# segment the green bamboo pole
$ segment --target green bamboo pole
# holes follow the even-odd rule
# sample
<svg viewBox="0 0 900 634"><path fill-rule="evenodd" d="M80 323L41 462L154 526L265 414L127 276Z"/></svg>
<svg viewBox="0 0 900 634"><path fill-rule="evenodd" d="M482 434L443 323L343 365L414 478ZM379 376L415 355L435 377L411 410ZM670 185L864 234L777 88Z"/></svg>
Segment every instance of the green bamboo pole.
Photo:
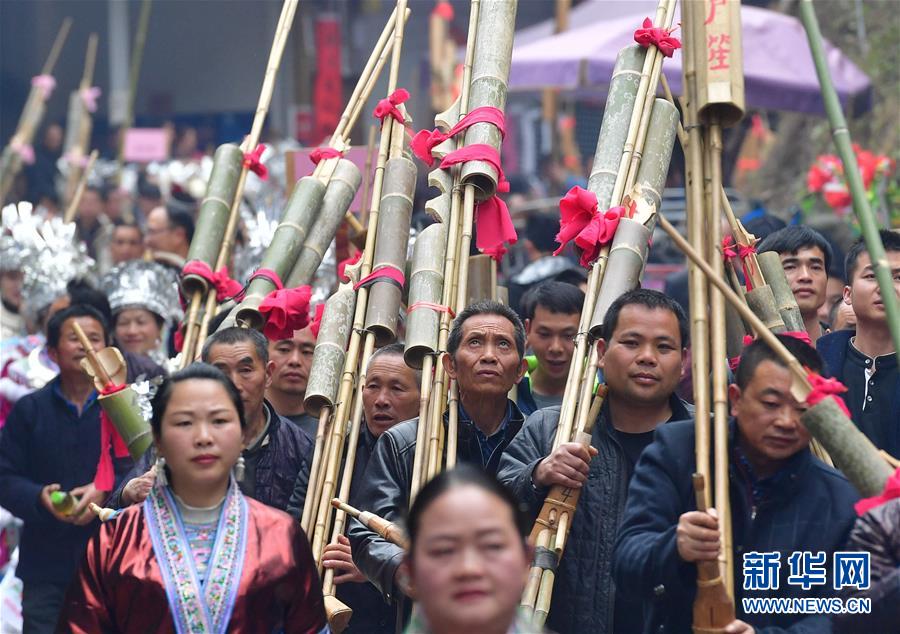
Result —
<svg viewBox="0 0 900 634"><path fill-rule="evenodd" d="M127 97L125 118L119 133L119 143L117 159L118 166L117 173L117 181L120 186L124 164L124 145L125 133L134 125L134 107L136 94L149 23L150 11L152 7L152 0L143 0L137 29L134 47L132 52L129 76L129 88Z"/></svg>
<svg viewBox="0 0 900 634"><path fill-rule="evenodd" d="M814 8L811 0L802 0L800 4L800 17L806 31L821 88L826 111L832 130L832 136L843 165L852 198L853 208L859 222L865 244L870 257L886 310L888 324L896 351L900 351L900 311L883 245L879 237L876 219L870 208L858 167L845 117L829 73L822 38Z"/></svg>

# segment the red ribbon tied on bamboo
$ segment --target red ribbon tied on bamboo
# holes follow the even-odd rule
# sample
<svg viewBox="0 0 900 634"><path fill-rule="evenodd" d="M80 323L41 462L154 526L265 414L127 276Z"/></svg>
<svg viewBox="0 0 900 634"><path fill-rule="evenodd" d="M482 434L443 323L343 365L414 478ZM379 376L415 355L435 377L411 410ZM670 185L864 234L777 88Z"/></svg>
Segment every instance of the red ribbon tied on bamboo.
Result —
<svg viewBox="0 0 900 634"><path fill-rule="evenodd" d="M517 234L511 220L506 203L496 194L476 204L476 247L499 262L506 250L503 243L516 244ZM497 192L509 192L509 184L500 165L500 156L498 150L488 144L471 144L446 155L440 165L440 169L448 169L454 165L477 160L484 161L490 164L498 174Z"/></svg>
<svg viewBox="0 0 900 634"><path fill-rule="evenodd" d="M831 396L843 412L849 418L851 418L850 412L843 400L839 395L847 391L847 387L836 379L824 377L817 373L809 371L807 377L813 389L806 398L806 403L811 407Z"/></svg>
<svg viewBox="0 0 900 634"><path fill-rule="evenodd" d="M860 517L870 510L875 508L895 498L900 498L900 467L887 479L882 493L876 496L860 499L853 507Z"/></svg>
<svg viewBox="0 0 900 634"><path fill-rule="evenodd" d="M390 116L400 123L405 125L405 118L397 106L407 101L410 97L409 92L402 88L398 88L386 98L380 100L373 111L373 117L380 119L383 125L386 117Z"/></svg>
<svg viewBox="0 0 900 634"><path fill-rule="evenodd" d="M343 153L335 148L327 147L320 147L315 149L310 153L309 158L314 164L318 165L323 160L342 157Z"/></svg>
<svg viewBox="0 0 900 634"><path fill-rule="evenodd" d="M320 303L316 305L314 316L312 320L309 325L311 331L315 339L317 339L319 334L322 318L324 313L325 305L324 303Z"/></svg>
<svg viewBox="0 0 900 634"><path fill-rule="evenodd" d="M349 282L350 280L346 273L346 269L348 266L352 266L358 263L362 256L362 251L357 251L355 255L340 261L337 266L337 271L338 277L341 282Z"/></svg>
<svg viewBox="0 0 900 634"><path fill-rule="evenodd" d="M114 489L115 475L112 457L119 458L129 457L129 452L127 446L115 426L107 415L106 411L101 408L100 447L100 455L93 483L98 490L110 492ZM119 385L109 384L100 392L100 396L107 396L126 389L126 384Z"/></svg>
<svg viewBox="0 0 900 634"><path fill-rule="evenodd" d="M54 77L48 74L42 74L32 77L31 81L31 85L41 91L43 100L45 101L49 98L56 86L56 82Z"/></svg>
<svg viewBox="0 0 900 634"><path fill-rule="evenodd" d="M437 128L433 130L420 130L409 143L413 153L430 167L434 165L433 148L450 138L454 137L476 123L489 123L495 125L501 133L501 138L505 137L505 123L503 111L495 107L485 106L474 109L464 117L446 133Z"/></svg>
<svg viewBox="0 0 900 634"><path fill-rule="evenodd" d="M555 239L561 245L553 254L558 255L569 242L574 240L575 244L582 250L580 261L582 266L587 267L597 258L602 247L612 241L620 219L626 210L621 206L611 208L601 213L598 208L597 199L595 193L574 185L560 201L560 230Z"/></svg>
<svg viewBox="0 0 900 634"><path fill-rule="evenodd" d="M309 323L309 305L311 297L311 287L307 285L288 289L284 288L280 278L275 272L268 269L260 269L250 278L263 277L269 279L277 288L268 294L260 304L258 310L267 320L262 332L271 341L275 341L292 338L294 331L304 329Z"/></svg>
<svg viewBox="0 0 900 634"><path fill-rule="evenodd" d="M256 174L261 180L267 180L268 176L268 170L265 165L261 162L261 157L267 147L263 144L259 144L253 151L244 154L243 165L248 169Z"/></svg>
<svg viewBox="0 0 900 634"><path fill-rule="evenodd" d="M746 259L756 253L755 247L751 245L745 245L735 244L732 236L728 235L722 239L722 248L724 257L731 262L736 258L740 259L741 264L745 280L745 284L747 291L752 290L753 286ZM735 251L735 246L737 246L737 251Z"/></svg>
<svg viewBox="0 0 900 634"><path fill-rule="evenodd" d="M641 28L636 29L633 40L646 49L651 45L655 45L665 57L672 57L675 50L681 48L681 42L676 38L671 35L672 31L658 27L654 27L651 19L648 16L644 21Z"/></svg>
<svg viewBox="0 0 900 634"><path fill-rule="evenodd" d="M79 95L87 110L92 113L96 112L97 108L97 101L101 95L101 89L95 86L82 89L79 91Z"/></svg>
<svg viewBox="0 0 900 634"><path fill-rule="evenodd" d="M214 273L207 263L200 260L194 260L185 264L182 270L182 276L191 275L195 275L203 279L212 287L216 289L216 299L220 303L226 299L239 295L242 289L242 285L230 277L226 266L224 266Z"/></svg>

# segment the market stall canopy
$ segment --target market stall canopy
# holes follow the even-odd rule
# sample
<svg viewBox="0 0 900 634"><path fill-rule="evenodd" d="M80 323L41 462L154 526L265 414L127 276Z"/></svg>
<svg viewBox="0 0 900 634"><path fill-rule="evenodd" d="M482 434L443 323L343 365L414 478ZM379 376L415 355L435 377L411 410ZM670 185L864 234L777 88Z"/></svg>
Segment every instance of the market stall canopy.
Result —
<svg viewBox="0 0 900 634"><path fill-rule="evenodd" d="M633 40L634 32L646 17L654 15L656 3L651 1L611 2L607 0L588 0L572 10L570 17L571 30L553 35L553 20L524 29L516 35L509 85L511 90L522 91L552 88L599 96L604 95L611 76L618 51ZM741 6L746 101L747 107L824 114L824 106L811 54L802 24L794 17L751 6ZM825 42L830 71L843 106L857 115L871 107L871 83L868 77L836 47ZM665 62L663 69L674 93L679 95L681 88L681 51L677 50L672 59Z"/></svg>

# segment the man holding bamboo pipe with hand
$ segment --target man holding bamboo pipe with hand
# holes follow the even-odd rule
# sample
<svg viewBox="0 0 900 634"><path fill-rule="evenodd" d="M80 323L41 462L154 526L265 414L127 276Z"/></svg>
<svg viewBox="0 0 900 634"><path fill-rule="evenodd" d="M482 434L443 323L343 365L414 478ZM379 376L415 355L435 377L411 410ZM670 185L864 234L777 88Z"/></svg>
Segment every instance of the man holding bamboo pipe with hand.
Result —
<svg viewBox="0 0 900 634"><path fill-rule="evenodd" d="M668 421L689 418L693 411L673 393L682 375L689 334L686 316L678 303L658 291L639 289L623 294L609 308L604 323L604 333L598 343L608 394L592 433L590 451L577 442L565 442L553 449L560 412L558 406L533 413L502 458L499 479L512 489L533 518L537 516L548 491L554 484L582 489L563 556L559 564L547 626L558 632L639 632L641 628L640 606L631 596L616 592L611 581L611 552L625 502L628 482L641 451L652 439L656 427Z"/></svg>
<svg viewBox="0 0 900 634"><path fill-rule="evenodd" d="M790 391L791 374L780 357L760 339L745 348L736 373L736 383L729 386L730 413L728 451L731 531L736 617L724 630L729 634L745 634L756 631L831 632L826 614L744 612L742 598L816 599L833 595L832 582L802 587L788 581L788 574L794 574L789 558L796 552L824 553L830 568L833 553L843 546L855 518L853 506L858 496L844 476L815 458L809 450L810 434L799 421L807 405L796 401ZM659 427L653 443L642 453L630 484L624 518L615 547L613 569L617 590L644 601L645 632L691 632L692 606L697 593L697 562L718 560L721 547L717 509L698 512L691 477L696 470L694 422L685 421ZM778 340L810 371L821 372L822 361L811 347L794 337L779 335ZM777 553L776 583L757 583L758 555ZM807 574L805 567L799 566L796 574Z"/></svg>

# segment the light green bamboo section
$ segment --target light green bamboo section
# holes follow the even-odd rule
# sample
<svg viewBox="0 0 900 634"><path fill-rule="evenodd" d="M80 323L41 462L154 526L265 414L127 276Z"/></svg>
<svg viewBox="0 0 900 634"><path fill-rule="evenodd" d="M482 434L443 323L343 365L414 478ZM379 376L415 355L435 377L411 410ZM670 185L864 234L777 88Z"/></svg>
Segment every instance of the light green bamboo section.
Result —
<svg viewBox="0 0 900 634"><path fill-rule="evenodd" d="M346 356L346 352L352 331L352 323L356 302L356 294L351 284L343 284L326 302L321 322L308 381L304 404L307 411L316 416L325 407L334 407L336 400Z"/></svg>
<svg viewBox="0 0 900 634"><path fill-rule="evenodd" d="M437 351L439 325L441 313L435 309L440 305L443 285L443 267L447 244L447 227L441 223L435 223L425 228L417 237L412 258L412 271L409 283L409 309L406 326L406 342L404 356L406 364L417 369L422 369L424 357Z"/></svg>
<svg viewBox="0 0 900 634"><path fill-rule="evenodd" d="M129 385L125 389L98 398L98 402L113 424L125 443L133 460L138 461L145 453L152 443L151 425L143 418L138 404L137 395Z"/></svg>
<svg viewBox="0 0 900 634"><path fill-rule="evenodd" d="M881 293L895 350L900 351L900 304L894 290L891 271L879 236L877 223L870 207L841 105L830 76L821 33L811 0L800 0L800 17L805 27L821 88L826 111L831 125L833 139L842 162L852 198L853 205Z"/></svg>
<svg viewBox="0 0 900 634"><path fill-rule="evenodd" d="M767 252L758 254L757 258L760 269L768 285L772 290L777 310L781 317L787 331L798 332L805 332L805 325L794 295L791 290L784 271L779 254L775 252Z"/></svg>

